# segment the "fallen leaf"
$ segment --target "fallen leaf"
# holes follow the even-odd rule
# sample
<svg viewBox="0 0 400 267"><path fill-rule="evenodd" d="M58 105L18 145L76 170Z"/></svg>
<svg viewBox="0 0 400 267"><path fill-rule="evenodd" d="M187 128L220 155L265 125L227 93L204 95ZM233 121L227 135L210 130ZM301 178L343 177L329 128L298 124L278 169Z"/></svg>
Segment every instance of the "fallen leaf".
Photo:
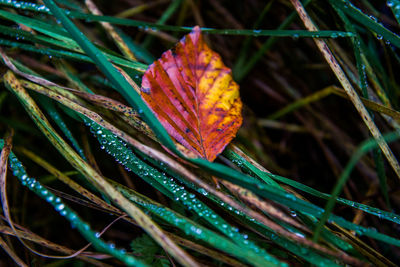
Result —
<svg viewBox="0 0 400 267"><path fill-rule="evenodd" d="M224 65L221 58L216 52L212 51L204 41L199 27L197 25L191 33L182 38L172 49L164 52L160 58L149 66L142 79L141 96L172 137L179 143L199 157L213 161L216 157L235 136L242 122L241 110L242 104L239 95L239 85L232 79L231 70Z"/></svg>

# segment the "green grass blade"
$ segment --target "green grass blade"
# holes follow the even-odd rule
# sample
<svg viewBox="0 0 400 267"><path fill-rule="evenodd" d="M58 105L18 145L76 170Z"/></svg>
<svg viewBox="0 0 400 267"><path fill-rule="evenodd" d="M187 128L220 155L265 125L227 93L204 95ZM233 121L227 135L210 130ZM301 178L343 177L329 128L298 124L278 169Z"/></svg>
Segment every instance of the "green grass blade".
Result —
<svg viewBox="0 0 400 267"><path fill-rule="evenodd" d="M344 185L348 179L353 169L361 157L366 153L372 149L376 148L378 146L377 142L373 139L374 140L368 140L361 144L359 148L354 154L346 166L341 176L336 184L326 205L325 210L321 217L315 230L313 236L313 240L316 241L318 240L321 230L328 218L334 207L336 200L342 189ZM392 133L385 136L384 137L387 142L392 142L399 139L400 137L397 133Z"/></svg>
<svg viewBox="0 0 400 267"><path fill-rule="evenodd" d="M107 244L99 238L98 233L94 232L86 222L85 222L58 197L44 187L34 178L28 176L24 167L14 154L11 152L9 156L9 164L14 176L18 178L23 186L25 186L37 195L45 200L54 207L57 212L58 212L70 222L72 226L76 228L87 241L92 243L95 248L111 255L125 263L128 266L138 266L145 267L146 265L130 255L126 254L125 250L115 248L115 244ZM0 138L0 149L2 149L4 145L4 141Z"/></svg>
<svg viewBox="0 0 400 267"><path fill-rule="evenodd" d="M233 227L200 200L193 194L187 191L184 186L179 185L171 178L148 165L140 159L128 148L126 143L119 139L108 130L93 122L85 118L85 123L89 126L103 148L119 162L131 171L156 187L161 192L162 192L173 200L181 202L185 206L206 221L216 229L230 238L246 250L256 252L261 255L264 255L265 259L269 261L274 261L268 254L241 234L237 232L237 228ZM158 185L153 184L158 182Z"/></svg>
<svg viewBox="0 0 400 267"><path fill-rule="evenodd" d="M353 5L350 1L346 0L340 0L338 1L334 1L334 4L342 10L346 14L353 19L365 27L376 33L379 37L389 42L396 47L400 48L400 37L380 24L376 20L369 16L365 14L359 9Z"/></svg>
<svg viewBox="0 0 400 267"><path fill-rule="evenodd" d="M202 28L201 29L204 33L228 35L258 36L294 37L326 38L351 37L352 33L340 31L318 31L312 32L304 30L250 30L224 29ZM155 30L178 31L186 32L191 31L193 27L183 27L167 25L163 25L139 21L108 16L100 16L78 12L59 9L61 11L63 11L71 18L83 19L87 21L103 21L118 25L153 28ZM51 9L40 5L33 5L30 3L19 1L9 3L7 0L0 0L0 4L14 7L20 9L34 11L49 14Z"/></svg>

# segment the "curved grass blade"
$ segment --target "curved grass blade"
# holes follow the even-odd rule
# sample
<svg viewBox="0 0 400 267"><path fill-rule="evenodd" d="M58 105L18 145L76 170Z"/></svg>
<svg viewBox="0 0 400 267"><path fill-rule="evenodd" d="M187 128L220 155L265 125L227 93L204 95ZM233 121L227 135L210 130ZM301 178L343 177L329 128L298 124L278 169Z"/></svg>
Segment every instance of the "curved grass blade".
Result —
<svg viewBox="0 0 400 267"><path fill-rule="evenodd" d="M368 87L367 80L366 65L363 63L362 58L361 37L357 33L355 27L351 23L343 12L335 7L334 3L332 6L335 8L337 13L344 23L346 29L350 31L355 33L355 37L351 39L353 45L355 56L357 69L359 78L359 82L362 94L364 98L369 99ZM387 205L390 210L390 204L388 192L387 182L387 178L385 172L385 168L383 160L382 153L379 149L374 149L372 152L374 161L376 166L377 174L379 179L380 185L381 190L384 197ZM372 112L370 117L374 118Z"/></svg>
<svg viewBox="0 0 400 267"><path fill-rule="evenodd" d="M22 24L37 31L47 35L64 42L72 47L78 48L76 42L71 39L67 31L60 27L54 27L49 24L36 19L34 19L20 15L11 13L0 9L0 17L9 20Z"/></svg>
<svg viewBox="0 0 400 267"><path fill-rule="evenodd" d="M250 174L255 177L257 177L266 183L270 185L275 187L279 190L283 190L276 181L289 185L295 188L317 197L324 199L328 199L332 196L330 194L324 193L288 178L287 178L260 170L245 159L230 149L226 149L223 154L225 156L234 163L245 172ZM354 208L358 209L373 215L377 216L381 219L385 219L391 221L395 223L400 224L400 215L393 213L385 211L363 204L355 202L345 199L341 198L337 198L337 202L348 206Z"/></svg>
<svg viewBox="0 0 400 267"><path fill-rule="evenodd" d="M217 168L218 171L222 171L222 173L228 174L228 172L232 172L239 175L241 177L245 177L245 181L241 178L240 182L244 182L245 185L250 187L255 192L262 196L264 196L279 203L286 205L291 208L297 211L307 213L316 217L320 217L324 210L316 206L303 200L297 198L291 194L286 193L282 191L273 190L270 187L255 181L253 178L247 181L248 177L222 165L221 168ZM342 218L334 215L330 215L330 220L335 222L344 227L351 230L356 230L360 234L366 235L377 239L386 242L393 244L400 244L398 240L379 233L375 231L350 223ZM213 167L221 164L208 163ZM24 83L28 86L29 86L29 83ZM228 176L227 180L232 176ZM173 168L174 170L174 166L169 166ZM225 170L220 170L223 168ZM59 97L56 98L60 99Z"/></svg>
<svg viewBox="0 0 400 267"><path fill-rule="evenodd" d="M45 0L46 5L50 8L56 17L62 22L64 26L75 40L81 47L92 59L101 70L109 79L117 89L138 112L142 114L144 118L149 125L155 132L160 140L161 140L171 148L175 147L172 141L162 126L149 109L143 102L140 97L122 75L117 71L100 51L90 42L68 18L64 12L56 6L52 0Z"/></svg>
<svg viewBox="0 0 400 267"><path fill-rule="evenodd" d="M196 197L196 195L190 193L182 186L178 184L171 178L148 165L137 157L127 146L127 145L108 130L102 127L94 122L84 119L86 124L91 127L91 132L94 133L103 148L116 159L119 163L123 165L129 170L135 173L146 181L157 181L163 188L159 191L163 192L167 191L166 195L170 197L172 200L181 202L190 210L192 210L199 216L228 237L247 250L252 250L264 256L266 260L271 261L267 253L250 241L245 238L242 234L238 233L237 228L231 227L228 223Z"/></svg>
<svg viewBox="0 0 400 267"><path fill-rule="evenodd" d="M176 212L161 205L129 189L119 185L115 185L126 197L147 209L161 219L182 230L186 235L190 235L198 239L206 242L216 248L243 259L253 265L260 266L264 266L270 264L274 266L286 266L286 264L282 263L270 256L269 257L258 255L253 251L243 250L243 247L239 246L228 239L185 217Z"/></svg>
<svg viewBox="0 0 400 267"><path fill-rule="evenodd" d="M350 1L346 0L341 0L337 1L331 1L346 14L353 19L358 22L365 27L376 33L378 35L385 40L390 42L393 45L400 48L400 37L377 22L377 20L372 18L372 17L365 14L359 9L353 5Z"/></svg>
<svg viewBox="0 0 400 267"><path fill-rule="evenodd" d="M143 103L134 90L130 89L130 85L118 74L104 57L79 31L68 19L64 13L56 7L52 6L56 15L66 26L73 34L77 41L93 59L109 78L112 83L117 87L130 104L131 104L142 114L164 145L179 155L181 154L175 148L167 133ZM298 199L290 194L282 193L271 190L260 183L256 183L244 175L223 165L215 163L210 163L201 159L189 160L202 167L217 176L243 186L260 195L271 199L278 202L283 203L296 210L302 210L316 216L321 216L323 210L320 208ZM400 245L400 241L398 240L348 222L340 217L331 215L331 219L344 227L375 238L390 243ZM47 4L53 4L52 1L46 0Z"/></svg>
<svg viewBox="0 0 400 267"><path fill-rule="evenodd" d="M323 226L328 219L329 215L332 211L335 204L336 200L342 189L344 185L348 179L354 167L362 156L366 153L375 148L379 145L377 141L373 139L374 140L368 140L361 144L359 148L354 154L346 166L341 176L335 186L327 203L326 202L325 210L320 219L318 223L314 232L313 238L314 242L318 240L321 230ZM392 142L399 139L400 137L397 132L383 136L387 142Z"/></svg>
<svg viewBox="0 0 400 267"><path fill-rule="evenodd" d="M137 221L140 226L150 235L166 250L185 266L200 266L192 258L163 233L161 229L141 210L135 206L114 188L73 150L54 130L50 125L45 117L31 97L27 93L13 74L10 71L4 76L6 85L11 91L15 93L22 104L36 124L40 129L63 156L93 184L98 190L102 192L125 211L130 216Z"/></svg>
<svg viewBox="0 0 400 267"><path fill-rule="evenodd" d="M40 101L45 108L47 112L49 115L58 126L65 136L71 143L72 145L81 157L83 160L87 161L83 150L76 139L74 137L72 133L69 129L65 122L62 118L60 113L57 111L55 106L52 101L45 97L40 97Z"/></svg>
<svg viewBox="0 0 400 267"><path fill-rule="evenodd" d="M18 178L23 186L25 186L37 195L45 200L50 204L64 217L69 220L73 227L75 227L81 234L86 239L94 245L96 249L108 253L123 262L128 266L139 266L143 267L147 266L132 256L126 254L125 250L115 248L114 244L108 244L101 240L95 232L91 230L90 226L86 223L71 209L59 198L45 188L34 178L28 176L24 167L14 154L10 152L9 159L9 164L14 176ZM0 138L0 149L3 149L4 141Z"/></svg>

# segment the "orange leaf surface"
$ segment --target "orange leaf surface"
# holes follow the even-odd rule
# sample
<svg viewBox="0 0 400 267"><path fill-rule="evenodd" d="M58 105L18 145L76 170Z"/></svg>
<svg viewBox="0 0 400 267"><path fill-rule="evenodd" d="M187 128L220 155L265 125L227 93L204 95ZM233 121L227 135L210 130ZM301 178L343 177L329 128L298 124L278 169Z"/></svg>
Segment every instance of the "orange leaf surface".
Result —
<svg viewBox="0 0 400 267"><path fill-rule="evenodd" d="M151 64L142 78L141 95L143 99L151 109L172 137L179 143L199 157L213 161L216 157L235 136L242 122L241 110L242 104L239 95L239 85L232 79L231 70L224 65L220 56L209 48L203 39L199 27L195 27L191 33L187 35L170 50L164 52L160 59Z"/></svg>

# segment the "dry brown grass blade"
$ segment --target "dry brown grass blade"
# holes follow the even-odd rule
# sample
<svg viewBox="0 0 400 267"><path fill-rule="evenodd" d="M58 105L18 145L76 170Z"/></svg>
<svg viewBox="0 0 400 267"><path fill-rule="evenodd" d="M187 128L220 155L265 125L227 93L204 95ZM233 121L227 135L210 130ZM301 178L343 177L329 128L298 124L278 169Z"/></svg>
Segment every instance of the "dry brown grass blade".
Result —
<svg viewBox="0 0 400 267"><path fill-rule="evenodd" d="M258 213L248 208L244 207L225 194L217 190L200 179L195 175L176 161L162 153L141 143L106 121L96 113L76 104L61 96L43 87L26 81L22 81L22 84L28 88L51 97L57 101L96 122L96 123L109 130L114 134L149 156L165 163L171 168L193 183L209 192L228 204L267 226L281 235L315 249L323 253L333 256L342 260L345 262L359 266L364 264L356 258L350 256L343 252L339 251L333 251L304 238L298 236L292 233Z"/></svg>
<svg viewBox="0 0 400 267"><path fill-rule="evenodd" d="M35 243L42 246L61 253L66 254L72 254L76 251L58 244L52 242L39 236L16 224L14 225L20 230L16 230L18 236L24 239ZM111 257L105 254L95 253L86 251L77 256L77 258L81 259L95 266L111 266L100 262L95 259L106 259ZM6 226L0 225L0 232L4 234L12 236L16 236L12 229Z"/></svg>
<svg viewBox="0 0 400 267"><path fill-rule="evenodd" d="M349 99L348 95L341 89L333 85L332 85L303 98L299 99L283 108L274 113L269 116L270 119L276 119L283 116L288 113L294 111L299 108L303 107L309 104L322 99L333 94L337 95L346 99ZM365 106L369 109L382 114L382 115L386 115L391 117L396 121L400 123L400 112L368 99L361 97L359 98Z"/></svg>
<svg viewBox="0 0 400 267"><path fill-rule="evenodd" d="M123 18L127 18L143 12L144 11L149 9L160 5L166 3L170 1L168 0L157 0L152 2L148 2L138 5L136 5L133 7L123 11L115 15L115 17Z"/></svg>
<svg viewBox="0 0 400 267"><path fill-rule="evenodd" d="M398 266L389 260L381 254L356 237L351 233L345 229L344 229L336 224L332 224L341 232L338 232L338 235L344 237L346 241L350 243L353 246L363 255L371 261L374 265L375 266L380 266L384 267L389 266L395 267L393 266Z"/></svg>
<svg viewBox="0 0 400 267"><path fill-rule="evenodd" d="M124 55L131 60L137 61L137 60L133 53L129 48L127 45L115 30L113 26L110 23L106 22L100 22L100 23L104 28L106 31L114 41ZM101 16L103 15L102 13L95 4L92 0L85 0L85 3L89 10L92 14Z"/></svg>
<svg viewBox="0 0 400 267"><path fill-rule="evenodd" d="M10 215L6 191L6 181L8 161L9 154L11 153L13 131L11 130L4 139L4 146L1 152L0 161L0 185L2 208L6 218L11 227L13 227L12 223L10 219ZM15 262L17 264L20 266L27 266L18 256L7 244L0 236L0 245ZM13 229L15 233L15 229L13 228Z"/></svg>
<svg viewBox="0 0 400 267"><path fill-rule="evenodd" d="M336 235L337 234L344 237L351 243L360 247L360 251L375 264L378 266L393 266L393 263L392 263L382 255L368 246L369 249L362 249L366 244L364 243L358 238L350 233L350 232L334 223L333 224L337 229ZM231 143L230 147L233 151L254 165L258 169L263 172L270 173L270 172L247 155L236 146ZM298 193L290 187L284 185L281 186L288 192L303 200L308 201L307 199Z"/></svg>
<svg viewBox="0 0 400 267"><path fill-rule="evenodd" d="M7 167L8 157L11 151L13 131L11 131L9 135L5 137L4 142L4 147L1 154L0 161L1 166L0 167L0 188L1 194L2 206L4 213L6 219L18 240L28 249L32 252L43 257L49 258L64 259L73 258L77 256L83 252L90 244L75 252L70 255L65 256L51 255L41 253L34 249L26 243L23 240L19 235L18 237L17 231L11 218L8 202L6 188L6 181Z"/></svg>
<svg viewBox="0 0 400 267"><path fill-rule="evenodd" d="M163 232L160 227L153 222L144 212L127 199L101 176L70 147L55 131L39 108L22 86L20 82L10 70L5 74L4 79L8 87L15 93L22 103L35 123L62 155L96 187L103 192L118 206L125 211L155 240L179 262L185 266L199 266L199 264L188 254L178 246L167 236ZM101 117L96 114L101 120Z"/></svg>
<svg viewBox="0 0 400 267"><path fill-rule="evenodd" d="M18 256L7 244L3 239L4 238L0 237L0 247L13 259L14 263L15 263L19 266L27 267L28 265L25 264ZM2 227L0 224L0 228Z"/></svg>
<svg viewBox="0 0 400 267"><path fill-rule="evenodd" d="M155 140L154 134L147 124L142 121L136 111L129 107L116 100L97 94L91 94L83 92L77 90L67 89L72 93L81 97L97 105L97 106L123 114L126 118L128 123L134 127L138 130Z"/></svg>
<svg viewBox="0 0 400 267"><path fill-rule="evenodd" d="M400 166L397 160L389 147L382 137L381 133L373 121L367 110L360 99L355 90L348 79L333 55L328 46L324 41L318 38L314 38L314 41L327 62L333 71L349 97L355 107L360 114L364 122L368 128L372 135L378 143L380 148L398 177L400 180ZM295 8L306 28L310 31L318 31L318 29L313 22L302 5L299 0L290 0L292 4Z"/></svg>
<svg viewBox="0 0 400 267"><path fill-rule="evenodd" d="M264 201L250 191L246 189L226 181L221 181L222 184L238 197L244 201L252 205L258 209L272 216L297 228L306 232L306 233L310 233L309 229L297 221L290 217L282 211L270 204Z"/></svg>
<svg viewBox="0 0 400 267"><path fill-rule="evenodd" d="M15 150L23 154L42 167L61 181L77 192L102 208L113 212L117 214L121 214L121 211L113 206L107 203L86 189L81 186L66 175L57 169L45 160L26 148L19 147Z"/></svg>

